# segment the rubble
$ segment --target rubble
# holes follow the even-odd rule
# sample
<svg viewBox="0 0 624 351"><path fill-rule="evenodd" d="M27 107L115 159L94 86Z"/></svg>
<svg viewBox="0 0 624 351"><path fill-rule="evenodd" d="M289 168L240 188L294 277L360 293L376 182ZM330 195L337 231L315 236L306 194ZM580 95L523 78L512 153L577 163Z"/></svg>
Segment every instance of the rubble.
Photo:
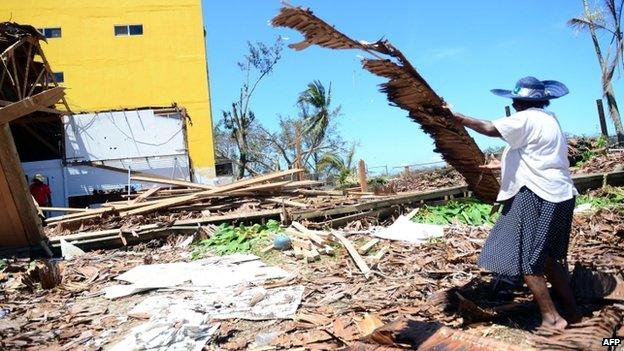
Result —
<svg viewBox="0 0 624 351"><path fill-rule="evenodd" d="M384 189L384 191L391 193L396 193L416 191L423 191L437 189L445 187L467 185L462 175L452 168L450 167L429 170L409 171L403 171L394 178L390 179Z"/></svg>
<svg viewBox="0 0 624 351"><path fill-rule="evenodd" d="M620 151L602 154L594 156L584 163L578 167L573 169L573 173L578 174L604 173L609 172L620 172L624 171L624 152Z"/></svg>
<svg viewBox="0 0 624 351"><path fill-rule="evenodd" d="M476 345L492 345L498 349L527 349L560 341L572 349L579 345L573 342L585 329L575 327L561 336L541 336L527 343L538 316L529 292L477 268L476 260L488 232L487 228L451 225L445 228L445 236L416 246L407 242L372 238L376 228L366 222L355 221L340 230L312 230L299 223L293 225L288 232L297 231L303 240L320 249L326 244L334 250L332 255L322 255L316 260L298 259L290 254L295 250L265 251L268 258L295 276L257 285L250 290L240 290L238 298L233 295L221 306L255 305L262 313L272 311L263 305L272 294L261 292L272 289L276 292L302 285L302 299L292 319L277 319L243 322L244 314L227 312L224 319L211 318L197 323L184 309L200 310L215 317L214 304L204 304L212 299L200 291L188 290L183 284L171 291L145 292L111 301L101 296L107 287L117 284L115 277L140 277L164 279L164 275L152 273L131 274L133 268L188 261L192 247L183 244L188 238L172 236L165 244L154 242L111 251L91 251L72 259L58 262L62 279L58 286L49 290L40 290L36 279L31 285L12 288L15 278L26 274L28 261L11 261L0 275L4 298L0 308L6 312L0 332L0 348L57 347L108 345L123 341L118 336L135 335L131 340L142 340L140 331L159 331L153 324L143 325L152 318L151 311L173 307L172 313L156 314L186 317L188 328L166 340L188 340L189 335L197 335L200 344L207 336L213 346L228 350L245 349L255 344L279 349L297 347L331 349L346 347L369 350L411 347L422 344L423 349L455 345L453 339L468 349L480 350ZM583 212L575 215L569 262L605 274L622 273L624 265L624 252L618 249L624 221L624 214L616 208L607 208L594 212ZM577 284L577 295L592 297L581 301L586 311L618 317L619 310L594 303L608 296L585 284ZM390 331L401 320L417 329L434 328L425 341L420 331L410 339ZM335 232L350 243L370 271L365 275L357 262L335 237ZM191 281L198 279L211 284L221 279L210 279L214 274L191 274L190 270L178 280ZM609 325L588 324L588 329L601 336ZM201 262L216 262L216 257L188 263L201 268ZM168 319L157 325L171 325L175 321ZM168 294L179 297L173 301L164 298ZM380 337L372 335L383 335L387 343L379 344ZM585 343L593 343L594 339L586 338Z"/></svg>

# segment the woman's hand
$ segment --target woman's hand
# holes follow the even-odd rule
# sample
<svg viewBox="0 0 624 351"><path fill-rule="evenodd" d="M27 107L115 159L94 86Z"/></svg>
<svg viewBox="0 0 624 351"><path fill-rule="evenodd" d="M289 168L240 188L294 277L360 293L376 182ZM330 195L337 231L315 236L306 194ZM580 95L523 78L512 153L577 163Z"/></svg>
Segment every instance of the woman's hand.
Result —
<svg viewBox="0 0 624 351"><path fill-rule="evenodd" d="M453 115L455 123L456 123L463 126L466 124L467 118L466 116L460 113L455 113L454 111Z"/></svg>
<svg viewBox="0 0 624 351"><path fill-rule="evenodd" d="M501 161L495 158L493 154L489 154L486 159L486 164L484 165L479 166L480 169L487 170L500 170L502 165Z"/></svg>

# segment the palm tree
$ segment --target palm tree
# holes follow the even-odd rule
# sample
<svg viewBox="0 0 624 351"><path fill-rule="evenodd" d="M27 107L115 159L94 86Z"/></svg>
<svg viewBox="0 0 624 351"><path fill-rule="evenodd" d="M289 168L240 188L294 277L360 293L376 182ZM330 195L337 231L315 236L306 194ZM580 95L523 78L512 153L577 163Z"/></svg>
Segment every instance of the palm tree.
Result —
<svg viewBox="0 0 624 351"><path fill-rule="evenodd" d="M319 171L336 172L338 176L338 184L342 186L351 183L357 183L354 161L354 156L356 147L355 142L348 151L343 156L337 153L327 152L321 157L318 163L318 167Z"/></svg>
<svg viewBox="0 0 624 351"><path fill-rule="evenodd" d="M325 140L328 128L333 118L339 114L339 107L330 112L331 98L331 82L327 91L320 81L316 80L308 84L307 88L299 95L297 102L301 109L304 123L302 133L309 135L310 144L309 146L311 151L306 157L306 162L308 157L313 156L314 163L318 168L319 157L318 150Z"/></svg>
<svg viewBox="0 0 624 351"><path fill-rule="evenodd" d="M624 58L624 42L621 27L621 19L624 0L619 0L619 4L616 4L616 0L602 0L604 6L593 9L590 7L587 0L583 0L583 15L572 19L568 21L568 25L579 30L586 30L590 33L601 70L602 89L607 101L610 115L615 127L619 143L624 142L624 130L618 108L612 83L612 79L616 68ZM611 38L606 57L604 55L598 36L597 30L606 32L610 34ZM610 58L612 50L614 56Z"/></svg>

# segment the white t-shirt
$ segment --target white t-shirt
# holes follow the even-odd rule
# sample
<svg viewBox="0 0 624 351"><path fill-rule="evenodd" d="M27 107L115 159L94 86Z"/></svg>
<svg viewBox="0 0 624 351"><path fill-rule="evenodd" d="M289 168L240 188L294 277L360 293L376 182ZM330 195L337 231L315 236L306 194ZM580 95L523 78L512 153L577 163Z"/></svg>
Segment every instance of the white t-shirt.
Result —
<svg viewBox="0 0 624 351"><path fill-rule="evenodd" d="M501 188L496 201L502 201L512 198L524 185L545 201L557 203L567 200L578 194L571 178L569 167L567 141L554 114L545 110L532 108L514 114L510 116L493 121L494 125L508 144L502 155Z"/></svg>

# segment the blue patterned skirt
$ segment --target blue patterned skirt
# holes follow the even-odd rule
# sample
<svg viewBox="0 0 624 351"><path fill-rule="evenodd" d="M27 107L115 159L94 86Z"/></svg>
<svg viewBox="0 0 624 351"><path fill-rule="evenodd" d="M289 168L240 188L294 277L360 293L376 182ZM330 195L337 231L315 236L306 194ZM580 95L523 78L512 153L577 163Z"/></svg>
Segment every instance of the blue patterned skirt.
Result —
<svg viewBox="0 0 624 351"><path fill-rule="evenodd" d="M547 257L557 260L565 259L567 254L575 200L574 198L558 203L553 203L542 199L526 187L522 187L520 191L512 198L504 202L500 217L492 229L485 243L478 261L480 267L499 274L511 276L543 274Z"/></svg>

